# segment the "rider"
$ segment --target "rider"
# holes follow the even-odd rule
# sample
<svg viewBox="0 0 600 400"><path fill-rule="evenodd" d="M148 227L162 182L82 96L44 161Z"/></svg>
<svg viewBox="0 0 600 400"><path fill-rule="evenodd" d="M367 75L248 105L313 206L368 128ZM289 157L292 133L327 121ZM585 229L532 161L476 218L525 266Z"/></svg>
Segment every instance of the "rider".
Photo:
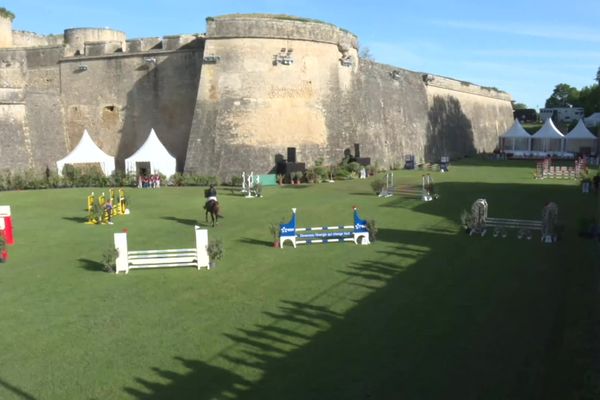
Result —
<svg viewBox="0 0 600 400"><path fill-rule="evenodd" d="M214 184L211 183L208 190L207 189L206 195L207 201L212 201L210 200L217 201L217 192Z"/></svg>

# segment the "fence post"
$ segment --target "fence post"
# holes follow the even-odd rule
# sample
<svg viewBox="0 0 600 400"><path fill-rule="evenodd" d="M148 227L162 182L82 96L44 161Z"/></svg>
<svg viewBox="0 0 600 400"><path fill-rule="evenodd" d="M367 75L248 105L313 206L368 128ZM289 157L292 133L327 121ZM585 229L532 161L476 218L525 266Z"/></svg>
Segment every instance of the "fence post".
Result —
<svg viewBox="0 0 600 400"><path fill-rule="evenodd" d="M202 267L210 268L209 258L207 250L208 242L208 229L202 229L201 230L199 226L195 226L196 249L197 255L197 266L198 270Z"/></svg>
<svg viewBox="0 0 600 400"><path fill-rule="evenodd" d="M127 233L114 233L114 240L115 248L118 252L118 256L116 260L116 273L123 272L127 274L129 269L128 262L128 254Z"/></svg>

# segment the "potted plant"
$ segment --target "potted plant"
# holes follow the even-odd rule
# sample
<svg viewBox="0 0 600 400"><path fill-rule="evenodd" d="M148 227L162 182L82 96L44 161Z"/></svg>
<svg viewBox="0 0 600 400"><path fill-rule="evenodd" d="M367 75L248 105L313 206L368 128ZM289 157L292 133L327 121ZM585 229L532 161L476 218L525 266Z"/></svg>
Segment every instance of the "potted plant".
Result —
<svg viewBox="0 0 600 400"><path fill-rule="evenodd" d="M386 183L381 179L377 179L371 182L371 186L375 193L378 195L380 194L386 185Z"/></svg>
<svg viewBox="0 0 600 400"><path fill-rule="evenodd" d="M280 228L279 224L271 223L269 226L269 230L273 238L273 247L278 248L280 247Z"/></svg>
<svg viewBox="0 0 600 400"><path fill-rule="evenodd" d="M294 174L294 184L300 184L300 182L303 177L304 173L301 171L296 171Z"/></svg>
<svg viewBox="0 0 600 400"><path fill-rule="evenodd" d="M283 174L277 174L277 178L279 185L283 185L283 181L285 177L285 175Z"/></svg>
<svg viewBox="0 0 600 400"><path fill-rule="evenodd" d="M110 247L103 253L101 262L103 267L103 270L107 272L116 272L116 261L119 255L118 250L113 247Z"/></svg>
<svg viewBox="0 0 600 400"><path fill-rule="evenodd" d="M463 210L461 213L460 217L461 223L467 234L469 234L471 230L471 227L473 220L472 214L467 211L468 210Z"/></svg>
<svg viewBox="0 0 600 400"><path fill-rule="evenodd" d="M209 268L213 269L216 265L216 261L221 260L223 257L224 252L223 249L222 241L217 239L218 240L211 240L207 246L207 251L209 258Z"/></svg>
<svg viewBox="0 0 600 400"><path fill-rule="evenodd" d="M378 231L375 220L368 220L367 223L367 230L369 234L369 241L371 242L375 242L376 240L376 236Z"/></svg>
<svg viewBox="0 0 600 400"><path fill-rule="evenodd" d="M263 185L261 183L257 183L254 188L256 197L262 198L263 197L262 195Z"/></svg>

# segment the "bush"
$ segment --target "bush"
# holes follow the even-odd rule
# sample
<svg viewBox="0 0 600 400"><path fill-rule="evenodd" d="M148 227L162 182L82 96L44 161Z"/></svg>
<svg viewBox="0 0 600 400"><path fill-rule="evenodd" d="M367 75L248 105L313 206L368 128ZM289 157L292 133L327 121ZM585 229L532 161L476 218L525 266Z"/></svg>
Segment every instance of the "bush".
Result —
<svg viewBox="0 0 600 400"><path fill-rule="evenodd" d="M86 165L79 167L68 164L63 167L63 177L59 176L54 172L47 170L44 174L42 170L31 169L19 172L13 172L9 170L0 171L0 190L22 190L56 188L89 187L136 187L138 183L136 174L115 172L108 178L97 165ZM168 179L160 173L161 184L181 186L207 186L211 184L219 185L218 177L177 173Z"/></svg>
<svg viewBox="0 0 600 400"><path fill-rule="evenodd" d="M217 239L218 240L211 240L207 246L207 252L210 260L213 261L217 261L222 259L224 254L223 245L221 240Z"/></svg>
<svg viewBox="0 0 600 400"><path fill-rule="evenodd" d="M371 242L375 242L376 240L376 236L378 231L375 220L368 220L367 223L367 230L369 233L369 241Z"/></svg>
<svg viewBox="0 0 600 400"><path fill-rule="evenodd" d="M231 177L231 186L242 186L242 177L238 175L236 175Z"/></svg>
<svg viewBox="0 0 600 400"><path fill-rule="evenodd" d="M351 172L358 174L362 167L358 162L351 162L347 164L346 165L346 169Z"/></svg>
<svg viewBox="0 0 600 400"><path fill-rule="evenodd" d="M381 193L386 184L383 180L378 178L378 179L375 180L371 182L371 186L375 193L377 194Z"/></svg>
<svg viewBox="0 0 600 400"><path fill-rule="evenodd" d="M107 272L116 272L116 260L119 255L118 250L113 247L110 247L103 253L101 262L103 267L103 270Z"/></svg>
<svg viewBox="0 0 600 400"><path fill-rule="evenodd" d="M351 172L345 169L341 169L341 168L336 171L335 178L339 180L350 179L351 179Z"/></svg>
<svg viewBox="0 0 600 400"><path fill-rule="evenodd" d="M304 176L304 173L301 171L297 171L292 173L291 174L291 178L296 180L297 182L301 182Z"/></svg>

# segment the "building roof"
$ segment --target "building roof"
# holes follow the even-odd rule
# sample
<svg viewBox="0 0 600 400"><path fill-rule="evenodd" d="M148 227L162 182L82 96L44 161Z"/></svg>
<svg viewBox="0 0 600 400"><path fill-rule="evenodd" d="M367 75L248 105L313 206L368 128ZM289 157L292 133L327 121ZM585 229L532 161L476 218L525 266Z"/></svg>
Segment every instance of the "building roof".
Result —
<svg viewBox="0 0 600 400"><path fill-rule="evenodd" d="M580 119L576 126L566 135L566 139L591 139L595 140L597 139L587 128L584 123L583 119Z"/></svg>
<svg viewBox="0 0 600 400"><path fill-rule="evenodd" d="M518 120L516 118L513 124L509 130L500 137L507 138L531 138L531 136L522 126Z"/></svg>
<svg viewBox="0 0 600 400"><path fill-rule="evenodd" d="M557 129L553 123L551 118L548 118L545 122L543 126L531 137L537 139L561 139L565 136Z"/></svg>

